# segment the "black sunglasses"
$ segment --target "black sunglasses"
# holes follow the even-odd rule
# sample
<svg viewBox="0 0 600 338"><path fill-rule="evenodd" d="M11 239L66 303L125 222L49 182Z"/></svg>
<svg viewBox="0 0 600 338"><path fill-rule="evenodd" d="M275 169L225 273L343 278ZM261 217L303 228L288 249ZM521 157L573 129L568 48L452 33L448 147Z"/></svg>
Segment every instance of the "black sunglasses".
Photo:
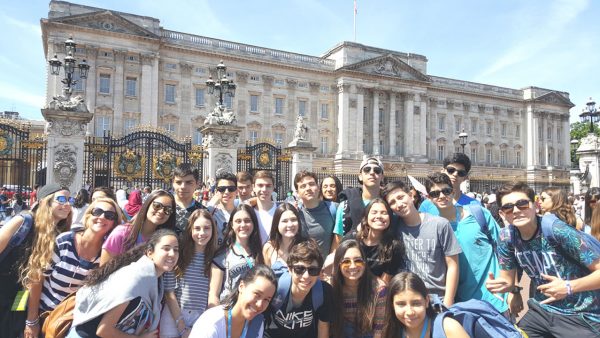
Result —
<svg viewBox="0 0 600 338"><path fill-rule="evenodd" d="M453 190L451 187L447 187L440 190L433 190L428 193L429 197L434 198L438 198L442 192L445 196L449 197Z"/></svg>
<svg viewBox="0 0 600 338"><path fill-rule="evenodd" d="M222 193L225 193L227 191L231 192L231 193L236 191L237 189L237 187L235 186L219 186L215 188L218 189L216 190Z"/></svg>
<svg viewBox="0 0 600 338"><path fill-rule="evenodd" d="M365 174L369 174L372 170L375 174L381 175L383 171L381 167L377 166L366 166L362 168L362 172Z"/></svg>
<svg viewBox="0 0 600 338"><path fill-rule="evenodd" d="M522 199L520 200L519 200L514 203L508 203L501 206L500 209L506 214L512 214L515 206L520 210L525 210L529 208L530 204L530 200L526 199Z"/></svg>
<svg viewBox="0 0 600 338"><path fill-rule="evenodd" d="M464 177L468 174L466 170L460 170L453 167L447 167L445 168L446 172L450 175L453 175L456 171L458 175L460 177Z"/></svg>
<svg viewBox="0 0 600 338"><path fill-rule="evenodd" d="M171 215L171 214L173 211L172 207L163 205L163 204L157 201L153 201L152 204L151 204L154 210L157 211L163 210L164 214L168 216Z"/></svg>
<svg viewBox="0 0 600 338"><path fill-rule="evenodd" d="M116 218L116 212L108 210L104 210L100 208L94 208L91 212L92 215L96 217L98 217L104 214L104 218L105 218L108 220L114 221Z"/></svg>
<svg viewBox="0 0 600 338"><path fill-rule="evenodd" d="M310 266L312 267L308 267L301 265L293 265L292 268L293 272L297 275L301 276L302 275L307 271L310 276L319 276L321 271L320 267L316 267Z"/></svg>

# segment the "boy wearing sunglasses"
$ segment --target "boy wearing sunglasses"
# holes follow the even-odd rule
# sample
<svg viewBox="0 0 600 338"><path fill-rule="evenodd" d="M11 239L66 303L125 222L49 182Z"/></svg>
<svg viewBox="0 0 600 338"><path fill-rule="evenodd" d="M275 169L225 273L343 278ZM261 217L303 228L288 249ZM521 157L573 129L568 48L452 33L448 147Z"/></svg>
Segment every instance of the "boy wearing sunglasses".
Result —
<svg viewBox="0 0 600 338"><path fill-rule="evenodd" d="M270 338L281 337L309 337L328 338L330 322L332 321L332 287L327 283L320 281L319 277L323 263L323 258L320 252L318 244L313 240L306 240L294 245L291 249L287 261L290 271L280 277L277 291L265 316L265 324L264 337Z"/></svg>
<svg viewBox="0 0 600 338"><path fill-rule="evenodd" d="M472 203L479 203L478 201L462 193L460 186L463 182L467 180L471 167L471 162L468 156L462 153L454 153L444 159L441 172L445 174L449 177L452 184L452 198L457 206L463 206ZM433 215L439 216L439 209L429 200L424 200L420 206L418 211L429 213Z"/></svg>
<svg viewBox="0 0 600 338"><path fill-rule="evenodd" d="M591 249L584 240L581 232L559 220L555 221L551 229L555 241L550 242L543 234L541 227L542 218L536 216L533 190L522 182L505 184L497 193L501 216L510 226L498 248L500 271L499 275L494 276L490 274L485 286L493 293L509 292L514 288L516 268L520 267L527 273L535 287L535 292L528 302L529 310L519 322L519 326L531 337L598 337L600 333L600 254Z"/></svg>
<svg viewBox="0 0 600 338"><path fill-rule="evenodd" d="M211 202L216 199L216 203L212 206L209 201L208 210L213 216L214 221L216 222L218 235L218 244L222 244L223 233L231 214L237 206L236 202L237 194L237 178L233 173L222 171L217 174L216 181L215 196Z"/></svg>
<svg viewBox="0 0 600 338"><path fill-rule="evenodd" d="M179 235L184 231L188 223L188 219L192 212L203 207L200 202L196 201L193 196L195 191L199 186L200 182L199 173L198 169L194 168L190 163L180 163L174 170L174 174L172 183L173 193L176 204L176 226L175 230Z"/></svg>
<svg viewBox="0 0 600 338"><path fill-rule="evenodd" d="M446 174L440 173L433 173L428 176L425 185L430 200L438 209L441 217L447 219L450 223L463 252L458 255L458 285L455 298L455 302L462 302L472 299L485 300L495 307L500 313L505 313L509 308L504 298L490 293L484 285L489 273L497 274L499 270L499 265L497 257L494 251L495 244L498 240L498 226L489 211L477 205L462 206L454 205L452 182ZM480 213L479 217L484 220L488 230L485 234L473 213Z"/></svg>

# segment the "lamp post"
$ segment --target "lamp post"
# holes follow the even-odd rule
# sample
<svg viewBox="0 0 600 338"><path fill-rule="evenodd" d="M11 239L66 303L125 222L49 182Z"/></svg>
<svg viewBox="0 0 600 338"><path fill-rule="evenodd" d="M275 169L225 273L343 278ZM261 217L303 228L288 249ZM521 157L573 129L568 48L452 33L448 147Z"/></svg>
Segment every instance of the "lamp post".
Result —
<svg viewBox="0 0 600 338"><path fill-rule="evenodd" d="M81 79L86 79L90 67L84 58L80 64L76 65L76 60L73 56L76 49L76 44L70 36L65 42L66 55L63 62L59 61L56 53L48 62L50 66L51 75L59 76L61 66L64 67L65 78L60 81L64 84L63 91L64 100L69 100L73 90L73 86L79 82L75 80L73 75L77 67Z"/></svg>
<svg viewBox="0 0 600 338"><path fill-rule="evenodd" d="M462 148L462 152L464 155L465 149L465 147L467 143L468 135L463 129L461 133L459 135L459 141Z"/></svg>
<svg viewBox="0 0 600 338"><path fill-rule="evenodd" d="M593 131L594 123L598 122L600 118L600 112L598 112L595 106L595 102L593 101L591 97L590 97L588 102L586 104L586 109L583 109L583 112L579 115L582 123L588 122L587 121L589 117L590 125L590 129L589 133L591 134L595 131Z"/></svg>
<svg viewBox="0 0 600 338"><path fill-rule="evenodd" d="M226 74L226 67L221 60L216 68L217 72L217 79L213 80L211 75L206 82L209 94L218 97L218 106L221 107L223 106L223 100L226 94L231 97L235 96L236 85L232 82L234 81L228 79Z"/></svg>

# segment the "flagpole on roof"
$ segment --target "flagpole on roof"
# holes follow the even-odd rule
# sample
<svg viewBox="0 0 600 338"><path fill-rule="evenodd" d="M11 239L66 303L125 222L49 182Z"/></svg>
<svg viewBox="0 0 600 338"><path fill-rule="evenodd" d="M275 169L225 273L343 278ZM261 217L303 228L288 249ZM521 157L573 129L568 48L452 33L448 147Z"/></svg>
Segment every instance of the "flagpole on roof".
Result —
<svg viewBox="0 0 600 338"><path fill-rule="evenodd" d="M353 22L354 30L354 42L356 42L356 24L357 8L357 0L354 0L354 24Z"/></svg>

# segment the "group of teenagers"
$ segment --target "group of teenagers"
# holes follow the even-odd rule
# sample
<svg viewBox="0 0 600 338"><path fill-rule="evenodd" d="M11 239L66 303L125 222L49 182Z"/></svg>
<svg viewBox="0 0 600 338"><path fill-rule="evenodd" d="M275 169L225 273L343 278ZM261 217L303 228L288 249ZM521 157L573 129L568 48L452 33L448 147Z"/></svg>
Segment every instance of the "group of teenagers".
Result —
<svg viewBox="0 0 600 338"><path fill-rule="evenodd" d="M334 175L319 181L315 173L299 171L293 181L298 201L278 203L271 199L275 181L269 171L235 174L224 172L217 173L215 196L203 205L192 197L201 183L196 168L182 163L175 170L171 192L156 190L147 195L138 211L128 221L110 188L97 188L79 223L73 223L70 191L54 183L40 188L32 212L19 214L0 227L0 328L4 337L41 338L45 315L67 300L74 301L73 318L67 337L320 337L470 337L463 324L450 316L440 316L438 304L444 307L474 299L488 303L499 315L513 321L523 309L520 278L524 271L532 281L527 311L517 325L528 337L600 336L600 252L595 251L576 228L556 218L552 225L552 241L541 232L542 217L536 214L533 190L523 183L508 183L495 193L503 224L498 224L486 208L460 191L460 184L467 179L472 164L465 154L454 154L445 159L442 171L428 175L425 184L428 198L423 201L405 182L384 183L384 165L374 156L361 161L358 173L359 188L344 188Z"/></svg>

